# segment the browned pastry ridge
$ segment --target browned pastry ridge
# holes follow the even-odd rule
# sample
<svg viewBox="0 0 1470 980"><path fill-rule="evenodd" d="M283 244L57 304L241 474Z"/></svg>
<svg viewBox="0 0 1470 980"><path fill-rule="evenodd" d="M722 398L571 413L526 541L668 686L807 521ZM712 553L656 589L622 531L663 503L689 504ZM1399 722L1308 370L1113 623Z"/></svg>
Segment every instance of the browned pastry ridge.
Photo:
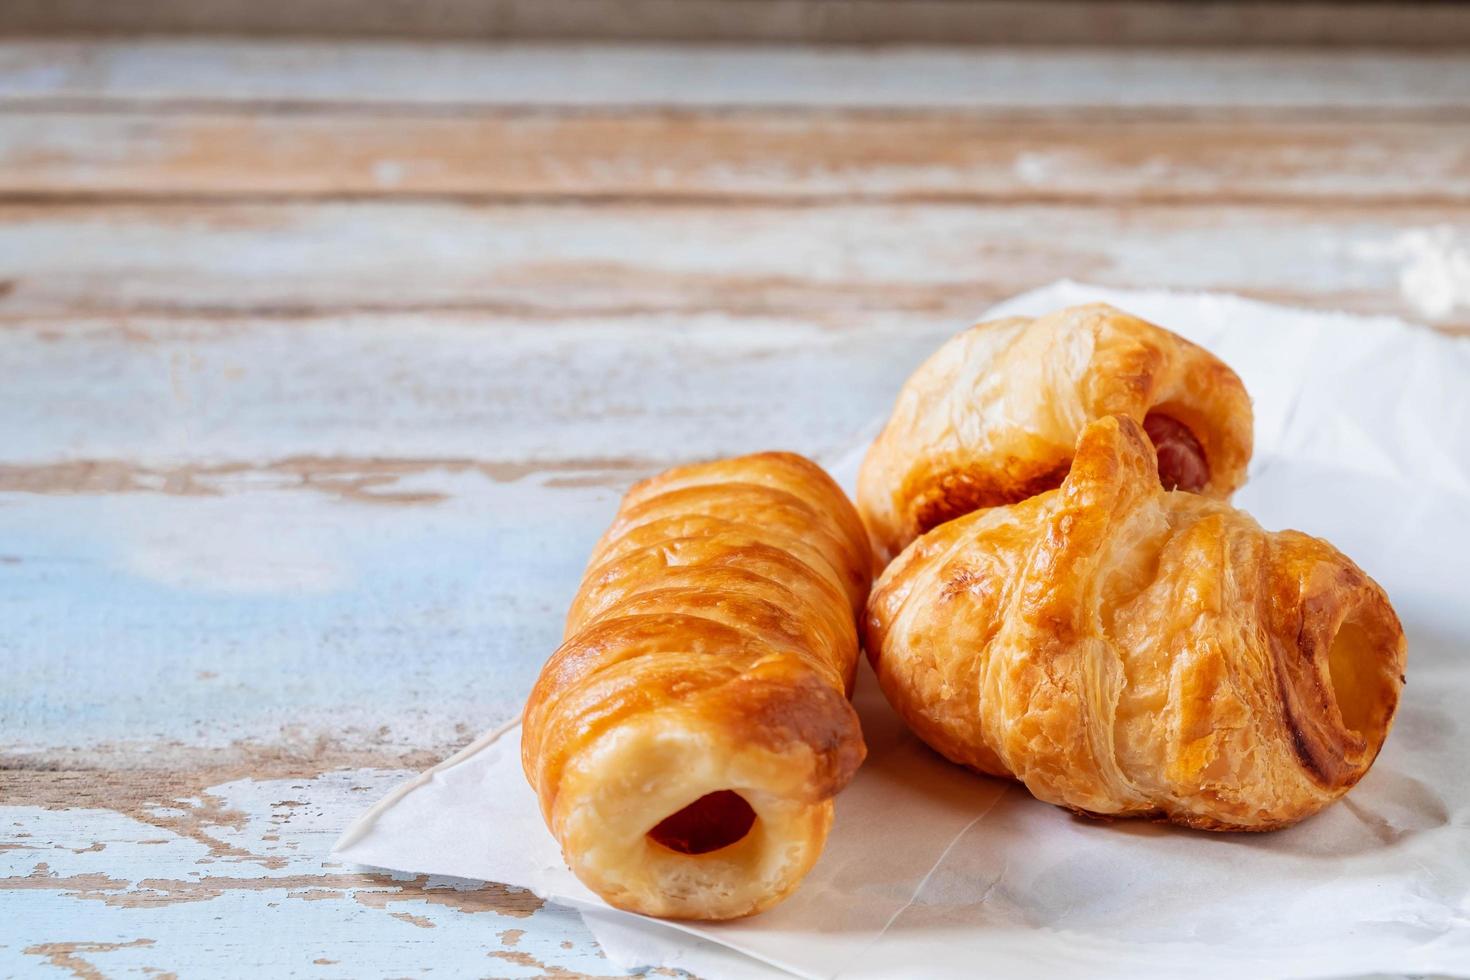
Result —
<svg viewBox="0 0 1470 980"><path fill-rule="evenodd" d="M947 758L986 773L1015 776L1040 799L1094 815L1156 817L1211 830L1269 830L1297 822L1341 796L1367 772L1389 731L1403 682L1406 638L1382 588L1330 544L1297 531L1267 532L1246 514L1217 499L1160 487L1155 453L1141 426L1128 417L1109 417L1088 424L1079 440L1069 474L1061 487L1008 506L977 511L929 531L890 565L873 589L865 624L867 649L886 696L917 734Z"/></svg>
<svg viewBox="0 0 1470 980"><path fill-rule="evenodd" d="M978 324L950 339L907 379L887 424L866 455L859 477L857 503L880 558L888 561L919 534L977 508L1012 503L1058 486L1068 471L1076 439L1087 422L1114 414L1138 420L1157 445L1163 484L1225 499L1243 483L1252 448L1252 417L1249 399L1239 377L1212 354L1164 329L1103 304L1072 307L1040 318L1015 317Z"/></svg>
<svg viewBox="0 0 1470 980"><path fill-rule="evenodd" d="M833 815L832 797L848 783L866 754L857 717L848 699L858 658L856 619L869 590L872 562L866 534L853 506L827 474L800 455L766 453L670 470L632 487L593 554L566 623L565 641L546 664L524 710L523 767L569 865L582 882L615 907L669 918L726 919L755 913L781 900L799 884L822 850Z"/></svg>

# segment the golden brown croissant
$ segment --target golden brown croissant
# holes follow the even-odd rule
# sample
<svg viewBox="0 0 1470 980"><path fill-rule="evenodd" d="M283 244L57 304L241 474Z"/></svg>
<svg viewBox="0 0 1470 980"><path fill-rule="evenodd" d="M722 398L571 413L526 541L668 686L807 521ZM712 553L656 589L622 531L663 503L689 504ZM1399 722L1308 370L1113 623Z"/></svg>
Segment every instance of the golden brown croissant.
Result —
<svg viewBox="0 0 1470 980"><path fill-rule="evenodd" d="M1164 485L1225 498L1243 483L1252 445L1252 417L1248 395L1235 373L1207 351L1166 330L1102 304L1072 307L1038 319L1016 317L978 324L949 340L906 381L887 425L867 453L859 477L857 503L881 559L888 560L914 538L948 520L981 507L1011 503L1058 486L1067 473L1076 439L1088 421L1119 414L1140 421L1157 446Z"/></svg>
<svg viewBox="0 0 1470 980"><path fill-rule="evenodd" d="M872 561L866 535L852 504L824 471L799 455L766 453L667 471L632 488L593 554L566 624L566 640L545 665L524 712L523 766L570 867L588 887L619 908L660 916L723 920L761 911L794 890L821 852L833 816L832 797L846 785L866 754L857 717L848 699L858 656L856 617L869 589Z"/></svg>
<svg viewBox="0 0 1470 980"><path fill-rule="evenodd" d="M888 699L918 735L949 759L987 773L1016 776L1040 799L1094 815L1163 817L1195 828L1263 831L1292 824L1341 796L1368 770L1388 733L1403 681L1406 639L1382 589L1331 544L1298 532L1267 533L1246 514L1212 498L1160 488L1154 451L1142 428L1129 418L1108 417L1085 427L1063 486L1016 504L978 511L933 529L892 562L873 590L865 626L868 653Z"/></svg>

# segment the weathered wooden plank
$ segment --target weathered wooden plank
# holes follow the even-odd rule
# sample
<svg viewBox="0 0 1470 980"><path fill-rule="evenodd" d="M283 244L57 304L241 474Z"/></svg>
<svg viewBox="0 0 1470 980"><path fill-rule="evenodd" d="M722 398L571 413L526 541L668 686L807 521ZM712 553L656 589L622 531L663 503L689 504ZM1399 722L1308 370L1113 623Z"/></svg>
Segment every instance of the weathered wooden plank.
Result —
<svg viewBox="0 0 1470 980"><path fill-rule="evenodd" d="M353 316L276 320L266 318L38 320L6 326L0 347L1 493L166 494L202 502L236 493L279 492L361 504L431 503L456 484L511 487L531 477L558 485L617 487L672 461L777 447L817 454L841 448L889 402L905 375L965 318L873 313L832 328L818 319L703 315L560 318L551 323L472 314ZM365 520L387 519L369 506L359 511Z"/></svg>
<svg viewBox="0 0 1470 980"><path fill-rule="evenodd" d="M1143 0L971 0L960 4L945 0L655 0L419 0L411 5L391 0L307 0L290 4L262 4L253 0L133 0L125 4L101 0L11 0L0 12L0 31L139 34L176 32L278 36L299 35L522 39L574 38L591 39L832 43L1135 44L1262 44L1446 46L1470 42L1470 25L1450 4L1431 2L1230 2L1172 4Z"/></svg>
<svg viewBox="0 0 1470 980"><path fill-rule="evenodd" d="M0 729L6 732L4 768L240 765L273 752L326 769L354 765L422 765L517 713L540 665L559 642L561 621L592 543L605 525L627 476L556 470L514 481L432 471L376 489L374 502L301 488L236 488L229 494L0 493L0 610L8 626L5 659L22 667L0 694Z"/></svg>
<svg viewBox="0 0 1470 980"><path fill-rule="evenodd" d="M155 102L269 102L276 106L326 103L507 106L604 105L935 107L1393 108L1462 110L1470 87L1470 61L1457 52L1279 51L938 48L817 49L726 46L590 45L480 45L449 43L256 42L156 39L120 41L11 41L0 43L0 103L18 106L107 99Z"/></svg>
<svg viewBox="0 0 1470 980"><path fill-rule="evenodd" d="M144 976L166 971L225 978L272 975L381 977L423 974L426 966L457 976L617 975L600 955L575 912L543 905L526 892L454 879L363 874L323 861L332 841L352 816L408 773L401 770L354 769L317 776L202 782L187 774L144 772L125 774L57 773L7 774L0 823L0 972L7 976L54 976L48 965L78 976Z"/></svg>
<svg viewBox="0 0 1470 980"><path fill-rule="evenodd" d="M839 331L808 323L708 315L686 318L525 323L477 317L372 317L278 322L166 320L10 326L0 350L0 413L8 431L0 466L0 617L15 627L6 637L6 655L25 666L25 682L0 687L0 720L11 765L117 766L131 759L178 767L235 764L265 749L324 767L421 764L513 714L558 634L587 553L628 482L675 461L777 447L821 455L854 447L906 375L956 324L919 317L880 316Z"/></svg>
<svg viewBox="0 0 1470 980"><path fill-rule="evenodd" d="M469 115L410 112L269 114L16 111L0 115L0 195L370 195L550 196L584 198L709 198L1144 201L1207 200L1464 202L1470 199L1470 117L1414 120L1367 115L1348 118L1172 117L1154 114L914 112L893 113L753 111L707 114L684 110L577 113L476 112Z"/></svg>
<svg viewBox="0 0 1470 980"><path fill-rule="evenodd" d="M1313 305L1396 313L1458 327L1470 295L1461 269L1470 238L1470 213L1463 206L1312 208L1240 206L1132 206L848 204L815 207L612 204L608 206L340 202L308 204L127 204L0 207L0 265L8 292L0 300L0 317L72 317L129 313L306 315L325 311L489 311L520 318L704 313L788 317L839 327L877 312L910 311L957 323L998 298L1065 276L1113 285L1225 290Z"/></svg>

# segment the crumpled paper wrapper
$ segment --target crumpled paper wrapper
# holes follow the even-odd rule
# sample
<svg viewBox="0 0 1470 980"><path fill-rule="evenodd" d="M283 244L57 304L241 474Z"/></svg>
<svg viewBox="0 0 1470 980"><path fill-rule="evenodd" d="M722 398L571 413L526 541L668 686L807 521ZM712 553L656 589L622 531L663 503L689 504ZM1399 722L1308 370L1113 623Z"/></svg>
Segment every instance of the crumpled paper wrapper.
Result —
<svg viewBox="0 0 1470 980"><path fill-rule="evenodd" d="M1470 343L1388 318L1293 310L1226 296L1120 291L1064 282L1012 299L986 315L1039 314L1100 299L1173 329L1210 349L1238 371L1254 398L1256 447L1250 480L1234 501L1270 529L1295 527L1330 539L1385 586L1409 635L1408 682L1393 732L1373 770L1345 799L1294 828L1271 834L1208 834L1143 822L1095 823L1034 800L1019 785L978 777L944 762L904 730L863 669L856 694L870 757L838 802L836 823L822 858L794 897L762 915L727 924L665 923L611 910L568 872L520 769L518 726L494 732L390 794L346 833L335 849L339 859L407 872L455 875L525 886L548 900L577 905L612 961L626 967L668 965L710 977L993 977L1325 977L1383 972L1470 975L1470 601ZM869 433L857 434L851 451L825 461L850 489Z"/></svg>

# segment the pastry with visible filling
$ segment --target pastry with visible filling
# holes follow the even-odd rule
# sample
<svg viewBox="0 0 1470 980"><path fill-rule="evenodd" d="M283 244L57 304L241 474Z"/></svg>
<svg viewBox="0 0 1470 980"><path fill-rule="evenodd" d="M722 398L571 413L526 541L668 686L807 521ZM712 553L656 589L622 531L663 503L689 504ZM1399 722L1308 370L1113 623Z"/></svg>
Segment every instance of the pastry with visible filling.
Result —
<svg viewBox="0 0 1470 980"><path fill-rule="evenodd" d="M1059 486L1068 472L1076 440L1088 422L1116 414L1138 421L1157 449L1162 486L1225 499L1243 483L1253 443L1250 400L1238 376L1214 355L1167 330L1101 303L1070 308L1039 318L1016 317L977 324L947 342L905 382L888 423L867 453L859 477L857 503L880 559L889 560L915 538L949 520L980 508L1013 503Z"/></svg>
<svg viewBox="0 0 1470 980"><path fill-rule="evenodd" d="M1110 416L1085 424L1061 487L945 522L913 542L884 572L871 594L865 625L866 648L887 699L920 737L950 760L984 773L1017 778L1039 799L1099 817L1153 817L1208 830L1268 830L1293 824L1342 796L1369 770L1388 733L1403 685L1406 645L1400 622L1380 586L1328 542L1296 531L1266 532L1247 514L1212 496L1163 488L1154 441L1134 417Z"/></svg>
<svg viewBox="0 0 1470 980"><path fill-rule="evenodd" d="M873 561L866 534L853 505L825 472L799 455L764 453L671 470L634 486L595 550L567 619L564 642L546 664L524 710L523 765L549 827L578 878L615 907L657 916L712 920L749 916L778 902L796 888L823 848L833 815L833 797L848 783L866 754L857 716L849 700L859 653L856 622L869 588Z"/></svg>

